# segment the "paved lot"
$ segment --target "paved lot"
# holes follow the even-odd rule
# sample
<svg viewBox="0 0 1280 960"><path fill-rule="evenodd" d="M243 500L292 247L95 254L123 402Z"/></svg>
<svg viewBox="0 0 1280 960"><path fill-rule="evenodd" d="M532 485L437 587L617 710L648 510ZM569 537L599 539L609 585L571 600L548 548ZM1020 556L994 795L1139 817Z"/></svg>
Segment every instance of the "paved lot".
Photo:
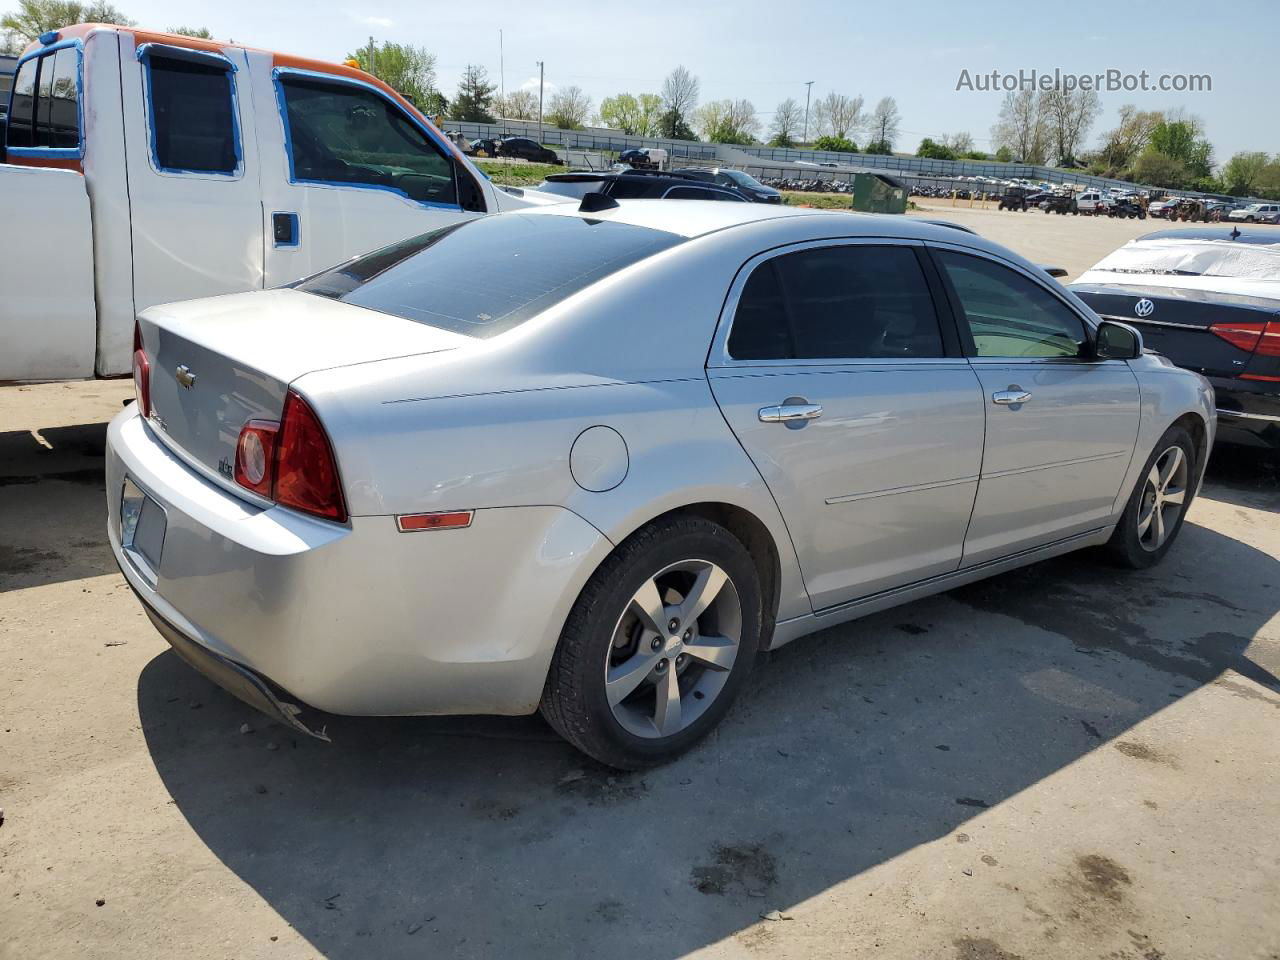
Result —
<svg viewBox="0 0 1280 960"><path fill-rule="evenodd" d="M297 740L210 685L170 654L126 589L105 545L101 450L105 423L132 389L119 381L0 388L0 958L72 958L671 957L1105 958L1131 960L1280 957L1280 482L1275 468L1241 456L1219 457L1176 548L1163 566L1140 574L1118 572L1089 555L1067 557L828 631L781 650L757 671L742 702L715 736L680 762L642 775L617 775L587 763L536 720L332 720L333 745ZM1075 271L1149 225L958 210L940 213Z"/></svg>

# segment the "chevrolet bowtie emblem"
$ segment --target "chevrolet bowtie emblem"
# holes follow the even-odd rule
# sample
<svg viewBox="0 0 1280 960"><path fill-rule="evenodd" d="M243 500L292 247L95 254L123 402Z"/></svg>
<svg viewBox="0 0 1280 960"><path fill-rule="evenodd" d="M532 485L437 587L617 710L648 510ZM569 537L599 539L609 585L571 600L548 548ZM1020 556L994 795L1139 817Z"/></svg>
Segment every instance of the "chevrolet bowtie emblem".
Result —
<svg viewBox="0 0 1280 960"><path fill-rule="evenodd" d="M191 389L196 379L196 375L192 373L189 367L185 365L179 365L175 371L175 378L180 385L187 389Z"/></svg>

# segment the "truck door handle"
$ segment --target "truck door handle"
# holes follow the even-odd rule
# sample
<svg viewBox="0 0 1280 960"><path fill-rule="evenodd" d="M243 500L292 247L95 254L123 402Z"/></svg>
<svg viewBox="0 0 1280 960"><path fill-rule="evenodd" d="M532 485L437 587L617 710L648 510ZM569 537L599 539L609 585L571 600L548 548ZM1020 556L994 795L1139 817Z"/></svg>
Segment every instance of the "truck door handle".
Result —
<svg viewBox="0 0 1280 960"><path fill-rule="evenodd" d="M992 402L999 405L1018 405L1027 402L1032 398L1032 393L1012 384L1008 390L998 391L992 394Z"/></svg>
<svg viewBox="0 0 1280 960"><path fill-rule="evenodd" d="M273 243L275 247L285 247L298 246L300 242L300 221L297 213L289 212L273 212L272 217L272 223Z"/></svg>
<svg viewBox="0 0 1280 960"><path fill-rule="evenodd" d="M788 422L814 420L821 417L823 410L820 404L803 403L787 403L760 408L758 414L760 422Z"/></svg>

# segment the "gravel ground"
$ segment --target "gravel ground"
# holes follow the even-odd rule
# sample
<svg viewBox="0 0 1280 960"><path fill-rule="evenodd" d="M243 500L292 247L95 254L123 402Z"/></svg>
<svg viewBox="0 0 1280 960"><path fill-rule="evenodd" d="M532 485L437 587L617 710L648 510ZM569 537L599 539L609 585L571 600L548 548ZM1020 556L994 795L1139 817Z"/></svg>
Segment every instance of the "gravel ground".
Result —
<svg viewBox="0 0 1280 960"><path fill-rule="evenodd" d="M1102 958L1132 960L1280 957L1280 520L1277 469L1249 456L1218 454L1177 546L1161 567L1137 574L1115 571L1088 554L1072 555L827 631L789 646L763 663L720 732L678 763L641 775L618 775L585 762L536 719L332 720L332 745L295 739L186 668L151 628L116 570L105 541L101 450L106 422L132 387L117 381L0 388L0 958L126 958L673 957ZM1034 258L1080 270L1148 224L944 208L928 213L972 225Z"/></svg>

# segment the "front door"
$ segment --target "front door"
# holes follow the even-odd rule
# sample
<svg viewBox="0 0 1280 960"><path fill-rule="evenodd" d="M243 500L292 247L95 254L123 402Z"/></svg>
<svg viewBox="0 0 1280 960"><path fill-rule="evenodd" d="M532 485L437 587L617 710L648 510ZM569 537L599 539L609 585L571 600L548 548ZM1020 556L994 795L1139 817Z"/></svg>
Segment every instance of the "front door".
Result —
<svg viewBox="0 0 1280 960"><path fill-rule="evenodd" d="M483 191L441 138L379 87L340 75L271 66L267 54L251 54L255 63L255 94L259 139L264 145L262 226L265 237L266 286L273 286L306 276L355 256L484 213Z"/></svg>
<svg viewBox="0 0 1280 960"><path fill-rule="evenodd" d="M821 609L957 568L977 485L983 438L983 401L978 382L950 329L944 334L919 245L881 241L863 243L844 240L764 256L743 269L731 293L708 367L711 387L722 412L772 492L790 532L814 609Z"/></svg>
<svg viewBox="0 0 1280 960"><path fill-rule="evenodd" d="M972 367L982 386L987 425L980 483L964 550L964 565L971 565L1102 527L1110 516L1132 455L1140 421L1139 383L1125 361L1089 358L1090 329L1080 313L1052 288L986 255L939 248L934 253L951 292Z"/></svg>

